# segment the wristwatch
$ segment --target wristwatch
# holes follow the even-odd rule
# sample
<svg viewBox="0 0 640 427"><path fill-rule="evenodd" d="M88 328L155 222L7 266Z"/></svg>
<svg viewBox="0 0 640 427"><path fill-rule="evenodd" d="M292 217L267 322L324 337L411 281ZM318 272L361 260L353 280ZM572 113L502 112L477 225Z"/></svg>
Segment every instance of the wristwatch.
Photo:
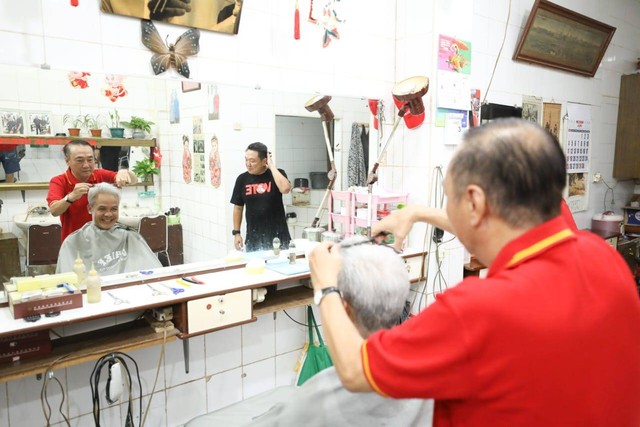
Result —
<svg viewBox="0 0 640 427"><path fill-rule="evenodd" d="M335 292L336 292L341 296L340 290L336 287L328 287L314 292L314 304L319 305L324 297L329 294Z"/></svg>
<svg viewBox="0 0 640 427"><path fill-rule="evenodd" d="M239 230L232 230L232 236L235 236L241 234L241 231Z"/></svg>
<svg viewBox="0 0 640 427"><path fill-rule="evenodd" d="M67 195L66 197L65 195L64 201L65 201L70 204L74 203L74 201L72 201L69 197L69 195Z"/></svg>

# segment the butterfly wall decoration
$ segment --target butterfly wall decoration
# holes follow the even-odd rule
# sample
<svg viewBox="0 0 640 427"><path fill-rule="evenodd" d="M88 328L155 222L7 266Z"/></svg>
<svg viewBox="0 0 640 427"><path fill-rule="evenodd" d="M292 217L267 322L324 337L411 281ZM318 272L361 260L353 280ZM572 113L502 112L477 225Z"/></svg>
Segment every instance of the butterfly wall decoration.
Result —
<svg viewBox="0 0 640 427"><path fill-rule="evenodd" d="M175 68L178 73L187 78L191 75L187 60L187 56L196 55L199 51L199 41L200 33L198 29L190 29L185 32L176 40L175 44L168 44L163 41L158 31L152 21L148 20L141 20L142 31L141 38L143 44L155 53L151 59L152 69L156 75L160 74L166 71L171 67Z"/></svg>

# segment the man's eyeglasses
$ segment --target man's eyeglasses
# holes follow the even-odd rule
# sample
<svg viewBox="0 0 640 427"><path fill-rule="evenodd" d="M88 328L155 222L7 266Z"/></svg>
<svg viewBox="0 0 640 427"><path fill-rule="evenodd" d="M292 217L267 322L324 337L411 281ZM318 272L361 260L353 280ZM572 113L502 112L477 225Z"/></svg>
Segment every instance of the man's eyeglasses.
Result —
<svg viewBox="0 0 640 427"><path fill-rule="evenodd" d="M396 254L401 255L403 251L398 251L395 247L389 244L379 243L378 242L380 239L389 235L389 233L382 232L377 235L363 240L344 242L340 243L340 248L346 248L358 246L366 244L369 244L386 247L392 249Z"/></svg>

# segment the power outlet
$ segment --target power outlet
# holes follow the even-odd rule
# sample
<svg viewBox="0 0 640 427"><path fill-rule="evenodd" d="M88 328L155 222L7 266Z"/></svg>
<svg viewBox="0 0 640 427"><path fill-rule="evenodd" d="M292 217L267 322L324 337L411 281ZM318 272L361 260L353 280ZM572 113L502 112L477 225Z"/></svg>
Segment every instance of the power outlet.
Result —
<svg viewBox="0 0 640 427"><path fill-rule="evenodd" d="M602 181L602 176L600 172L595 172L593 176L593 183L598 183Z"/></svg>

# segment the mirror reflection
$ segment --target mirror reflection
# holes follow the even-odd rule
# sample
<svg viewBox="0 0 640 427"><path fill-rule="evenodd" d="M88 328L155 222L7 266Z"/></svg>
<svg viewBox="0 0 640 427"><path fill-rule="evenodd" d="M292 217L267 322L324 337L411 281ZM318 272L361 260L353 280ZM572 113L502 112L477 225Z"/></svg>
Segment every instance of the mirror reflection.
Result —
<svg viewBox="0 0 640 427"><path fill-rule="evenodd" d="M286 172L292 190L283 196L283 202L291 237L298 240L316 216L326 192L328 158L320 115L305 110L305 103L314 93L294 93L208 82L185 82L157 77L115 76L97 73L83 73L14 66L0 66L0 111L20 113L24 123L24 134L4 132L0 137L1 144L20 142L23 149L19 170L15 175L18 183L45 183L66 169L61 144L44 138L67 131L72 124L65 116L94 119L102 130L102 139L90 136L89 124L78 123L81 137L99 142L112 137L110 128L135 116L154 123L144 138L155 138L161 159L154 185L146 190L156 192L151 198L141 196L143 188L124 188L121 202L131 208L153 206L156 212L180 212L173 220L181 223L184 243L184 262L192 262L225 258L233 248L233 207L230 201L236 177L246 171L244 157L246 147L253 142L263 142L272 153L276 166ZM337 171L336 189L348 188L348 161L354 126L364 130L371 117L366 99L332 96L331 107L335 115L331 125L331 137ZM31 205L43 204L46 192L28 191L27 202L5 207L11 215L24 214ZM33 132L28 124L31 112L48 119L48 135ZM149 155L149 147L132 146L128 154L130 166ZM125 128L123 146L134 144L129 139L134 129ZM327 225L327 201L321 214L320 225ZM13 222L8 229L22 237L22 231ZM374 137L362 148L376 150ZM122 164L122 151L118 151L118 163ZM126 217L127 209L121 210L120 218ZM18 139L28 137L25 145ZM0 179L6 179L2 170Z"/></svg>

